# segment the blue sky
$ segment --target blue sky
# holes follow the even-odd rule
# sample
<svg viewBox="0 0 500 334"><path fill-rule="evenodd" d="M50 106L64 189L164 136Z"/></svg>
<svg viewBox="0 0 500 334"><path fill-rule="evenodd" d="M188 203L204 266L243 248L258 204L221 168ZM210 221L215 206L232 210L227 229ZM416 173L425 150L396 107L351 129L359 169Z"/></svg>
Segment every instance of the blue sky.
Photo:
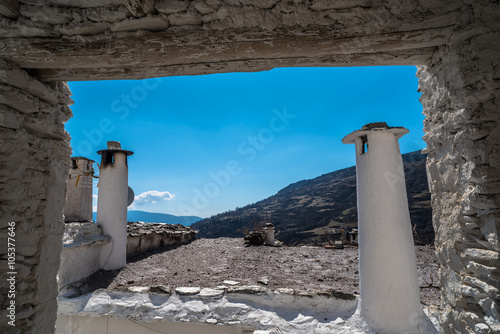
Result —
<svg viewBox="0 0 500 334"><path fill-rule="evenodd" d="M180 215L194 215L206 217L264 199L291 183L314 177L355 164L354 146L340 143L344 136L370 122L385 121L391 126L404 126L411 132L400 140L402 154L424 148L422 107L418 100L416 68L412 66L389 67L309 68L285 68L262 72L221 74L159 78L137 81L69 82L75 104L71 107L75 116L65 125L72 138L73 156L85 156L100 163L100 157L95 151L105 148L108 140L121 141L123 149L136 152L129 159L129 183L137 197L131 209Z"/></svg>

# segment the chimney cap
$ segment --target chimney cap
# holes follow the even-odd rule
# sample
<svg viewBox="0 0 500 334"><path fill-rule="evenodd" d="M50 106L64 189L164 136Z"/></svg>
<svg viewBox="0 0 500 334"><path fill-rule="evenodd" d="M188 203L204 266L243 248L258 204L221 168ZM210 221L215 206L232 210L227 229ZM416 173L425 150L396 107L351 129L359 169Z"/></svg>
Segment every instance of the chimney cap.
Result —
<svg viewBox="0 0 500 334"><path fill-rule="evenodd" d="M361 130L381 129L389 129L389 127L386 122L375 122L373 123L369 123L363 126L362 126Z"/></svg>
<svg viewBox="0 0 500 334"><path fill-rule="evenodd" d="M375 122L364 125L360 130L357 130L349 134L342 139L342 143L347 144L351 144L355 143L356 139L362 136L366 135L375 131L385 131L393 133L397 139L410 132L409 130L403 127L390 127L384 122Z"/></svg>
<svg viewBox="0 0 500 334"><path fill-rule="evenodd" d="M121 143L117 141L108 141L107 144L107 149L110 150L121 150Z"/></svg>
<svg viewBox="0 0 500 334"><path fill-rule="evenodd" d="M100 150L96 152L100 155L104 154L102 153L104 152L122 152L126 154L128 156L134 154L132 151L124 150L121 149L121 143L117 141L108 141L107 144L107 149L105 150Z"/></svg>

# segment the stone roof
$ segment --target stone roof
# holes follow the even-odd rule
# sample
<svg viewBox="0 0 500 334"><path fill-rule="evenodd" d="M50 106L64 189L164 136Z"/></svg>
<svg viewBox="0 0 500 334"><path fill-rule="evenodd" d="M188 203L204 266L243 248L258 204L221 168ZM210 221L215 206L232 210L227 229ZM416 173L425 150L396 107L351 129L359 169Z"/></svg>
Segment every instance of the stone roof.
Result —
<svg viewBox="0 0 500 334"><path fill-rule="evenodd" d="M152 223L147 223L138 221L140 222L127 222L127 232L129 236L140 236L150 234L160 234L158 235L167 234L196 233L192 227L179 224Z"/></svg>

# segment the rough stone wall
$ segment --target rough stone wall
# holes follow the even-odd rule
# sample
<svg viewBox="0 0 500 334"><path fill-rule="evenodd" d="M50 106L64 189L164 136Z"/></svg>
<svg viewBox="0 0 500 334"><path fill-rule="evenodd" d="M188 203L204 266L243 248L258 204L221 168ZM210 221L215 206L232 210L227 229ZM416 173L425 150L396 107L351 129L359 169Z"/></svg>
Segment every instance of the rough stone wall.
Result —
<svg viewBox="0 0 500 334"><path fill-rule="evenodd" d="M175 246L189 243L195 239L196 232L191 227L178 224L147 223L137 222L129 222L127 226L127 258L131 258L149 251L153 251L162 247Z"/></svg>
<svg viewBox="0 0 500 334"><path fill-rule="evenodd" d="M66 84L62 82L45 84L4 60L0 59L0 145L2 152L0 160L0 262L2 277L0 284L1 293L0 306L0 333L52 333L57 309L57 286L55 274L58 270L62 245L63 222L62 213L65 201L65 185L67 177L67 162L70 156L69 135L65 132L63 124L72 114L68 106L72 103L71 94ZM7 235L9 222L15 222L15 246L16 258L14 270L16 297L11 299L7 297L7 292L10 288L3 273L7 273ZM15 327L7 325L7 307L15 299L16 311Z"/></svg>
<svg viewBox="0 0 500 334"><path fill-rule="evenodd" d="M424 123L429 155L427 165L430 188L432 194L433 222L436 233L436 253L441 266L440 277L443 288L444 310L441 321L443 333L500 333L499 294L500 284L498 232L500 228L500 112L500 49L496 41L500 41L500 30L497 21L486 30L482 22L491 22L499 10L498 4L492 3L479 10L464 6L459 24L450 39L448 45L440 48L433 58L432 65L420 68L418 74L420 81L421 99L426 117Z"/></svg>

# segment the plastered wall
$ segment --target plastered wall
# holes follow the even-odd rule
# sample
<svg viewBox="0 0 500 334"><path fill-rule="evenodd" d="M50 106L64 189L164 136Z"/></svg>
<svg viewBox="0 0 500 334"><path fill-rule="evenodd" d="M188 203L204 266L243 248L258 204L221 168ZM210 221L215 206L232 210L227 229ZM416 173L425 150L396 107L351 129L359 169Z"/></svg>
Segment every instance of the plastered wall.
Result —
<svg viewBox="0 0 500 334"><path fill-rule="evenodd" d="M55 276L58 270L62 245L62 235L63 231L62 212L65 202L65 193L67 174L67 167L70 155L69 136L64 129L63 123L72 115L68 105L72 104L71 94L66 84L59 82L44 84L30 76L24 71L0 59L0 144L2 153L0 159L0 261L2 276L0 283L1 294L0 305L0 333L49 333L55 322L57 289ZM8 325L6 321L11 301L15 301L15 327ZM7 274L15 280L15 297L8 298L11 288L4 275L8 269L15 274ZM8 246L15 249L16 256L13 267L9 267ZM13 230L8 229L11 222L15 222ZM12 239L8 239L8 232L14 232Z"/></svg>

